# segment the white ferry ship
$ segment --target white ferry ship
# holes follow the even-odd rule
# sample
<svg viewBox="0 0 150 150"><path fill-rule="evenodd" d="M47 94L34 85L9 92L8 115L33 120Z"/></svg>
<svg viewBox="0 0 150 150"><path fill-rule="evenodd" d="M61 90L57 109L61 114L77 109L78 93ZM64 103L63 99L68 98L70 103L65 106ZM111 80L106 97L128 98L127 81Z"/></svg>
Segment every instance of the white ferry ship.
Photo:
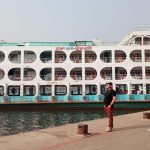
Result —
<svg viewBox="0 0 150 150"><path fill-rule="evenodd" d="M33 42L15 43L0 41L0 102L11 101L16 101L54 101L58 102L71 101L101 101L103 98L103 93L105 90L105 84L112 81L114 88L117 92L117 101L124 101L137 100L141 101L150 100L150 30L141 30L139 31L134 31L130 33L117 43L107 43L98 38L91 41L60 42Z"/></svg>

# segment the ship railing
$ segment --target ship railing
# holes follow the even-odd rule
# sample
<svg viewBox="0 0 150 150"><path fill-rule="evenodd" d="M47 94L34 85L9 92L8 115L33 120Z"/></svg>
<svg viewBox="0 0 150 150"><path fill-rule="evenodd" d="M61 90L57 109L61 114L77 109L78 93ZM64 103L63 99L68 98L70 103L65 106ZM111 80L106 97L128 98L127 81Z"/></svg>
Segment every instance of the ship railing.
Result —
<svg viewBox="0 0 150 150"><path fill-rule="evenodd" d="M40 75L41 78L46 81L50 81L52 79L52 75L46 74L48 75Z"/></svg>
<svg viewBox="0 0 150 150"><path fill-rule="evenodd" d="M85 57L85 62L88 63L94 62L96 60L96 56L92 57Z"/></svg>
<svg viewBox="0 0 150 150"><path fill-rule="evenodd" d="M146 75L146 79L150 79L150 75Z"/></svg>
<svg viewBox="0 0 150 150"><path fill-rule="evenodd" d="M129 44L132 46L137 46L142 45L142 42L133 42Z"/></svg>
<svg viewBox="0 0 150 150"><path fill-rule="evenodd" d="M64 80L62 79L66 78L66 75L55 75L55 80Z"/></svg>
<svg viewBox="0 0 150 150"><path fill-rule="evenodd" d="M150 41L143 41L143 45L150 45Z"/></svg>
<svg viewBox="0 0 150 150"><path fill-rule="evenodd" d="M101 60L107 63L111 63L112 61L112 57L101 57Z"/></svg>
<svg viewBox="0 0 150 150"><path fill-rule="evenodd" d="M25 58L24 63L31 63L35 61L37 59L33 58L29 58L31 59L26 59Z"/></svg>
<svg viewBox="0 0 150 150"><path fill-rule="evenodd" d="M123 62L126 58L127 57L115 57L115 62Z"/></svg>
<svg viewBox="0 0 150 150"><path fill-rule="evenodd" d="M56 59L61 59L65 60L66 59L66 55L57 55L56 53L55 58Z"/></svg>
<svg viewBox="0 0 150 150"><path fill-rule="evenodd" d="M128 74L117 74L115 75L116 79L116 80L120 80L124 79L127 75Z"/></svg>
<svg viewBox="0 0 150 150"><path fill-rule="evenodd" d="M119 42L101 42L100 45L103 46L114 46L119 44Z"/></svg>
<svg viewBox="0 0 150 150"><path fill-rule="evenodd" d="M4 75L0 75L0 80L4 78Z"/></svg>
<svg viewBox="0 0 150 150"><path fill-rule="evenodd" d="M45 63L51 63L52 61L52 59L50 58L41 58L41 61Z"/></svg>
<svg viewBox="0 0 150 150"><path fill-rule="evenodd" d="M20 75L9 75L9 77L8 75L9 79L16 81L22 80L21 79Z"/></svg>
<svg viewBox="0 0 150 150"><path fill-rule="evenodd" d="M150 62L150 56L146 57L145 58L145 62Z"/></svg>
<svg viewBox="0 0 150 150"><path fill-rule="evenodd" d="M81 55L72 55L70 58L70 60L74 62L75 63L81 63L82 62L82 58Z"/></svg>
<svg viewBox="0 0 150 150"><path fill-rule="evenodd" d="M33 80L35 76L30 75L26 75L25 77L24 75L24 81L26 81Z"/></svg>
<svg viewBox="0 0 150 150"><path fill-rule="evenodd" d="M15 58L9 60L13 63L20 63L21 61L21 59Z"/></svg>
<svg viewBox="0 0 150 150"><path fill-rule="evenodd" d="M111 74L107 74L105 75L101 75L102 78L106 80L112 80L112 75Z"/></svg>
<svg viewBox="0 0 150 150"><path fill-rule="evenodd" d="M0 58L0 62L3 62L4 61L4 57L2 58Z"/></svg>
<svg viewBox="0 0 150 150"><path fill-rule="evenodd" d="M96 75L86 75L85 78L85 80L92 80L96 78Z"/></svg>
<svg viewBox="0 0 150 150"><path fill-rule="evenodd" d="M82 59L75 58L70 60L73 61L75 63L81 63L82 61Z"/></svg>
<svg viewBox="0 0 150 150"><path fill-rule="evenodd" d="M82 80L82 76L80 75L71 75L71 78L75 80Z"/></svg>
<svg viewBox="0 0 150 150"><path fill-rule="evenodd" d="M142 79L142 74L140 75L130 75L135 79Z"/></svg>
<svg viewBox="0 0 150 150"><path fill-rule="evenodd" d="M65 59L63 58L56 58L55 61L55 63L61 63L65 61Z"/></svg>
<svg viewBox="0 0 150 150"><path fill-rule="evenodd" d="M142 60L142 58L140 57L130 57L132 61L137 62L141 62Z"/></svg>

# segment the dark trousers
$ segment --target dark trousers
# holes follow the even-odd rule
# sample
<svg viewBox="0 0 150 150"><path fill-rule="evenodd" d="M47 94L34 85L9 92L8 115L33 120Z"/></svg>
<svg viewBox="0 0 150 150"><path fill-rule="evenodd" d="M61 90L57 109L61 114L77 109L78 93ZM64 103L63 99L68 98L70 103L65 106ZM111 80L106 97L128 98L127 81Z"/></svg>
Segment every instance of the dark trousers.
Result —
<svg viewBox="0 0 150 150"><path fill-rule="evenodd" d="M104 109L106 113L109 120L108 127L113 128L113 107L107 108L109 107L104 106Z"/></svg>

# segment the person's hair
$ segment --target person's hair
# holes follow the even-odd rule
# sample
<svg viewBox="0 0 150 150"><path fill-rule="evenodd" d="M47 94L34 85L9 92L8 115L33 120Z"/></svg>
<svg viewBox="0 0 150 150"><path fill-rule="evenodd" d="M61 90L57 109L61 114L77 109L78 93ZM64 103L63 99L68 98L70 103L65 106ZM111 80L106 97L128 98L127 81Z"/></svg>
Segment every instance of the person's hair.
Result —
<svg viewBox="0 0 150 150"><path fill-rule="evenodd" d="M109 82L105 84L112 85L113 85L112 82Z"/></svg>

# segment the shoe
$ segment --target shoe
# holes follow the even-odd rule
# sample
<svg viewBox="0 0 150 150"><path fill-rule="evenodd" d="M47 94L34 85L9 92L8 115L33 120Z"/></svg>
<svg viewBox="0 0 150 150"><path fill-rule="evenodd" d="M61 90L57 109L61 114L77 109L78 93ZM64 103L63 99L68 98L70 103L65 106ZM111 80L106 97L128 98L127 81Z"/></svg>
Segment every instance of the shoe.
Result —
<svg viewBox="0 0 150 150"><path fill-rule="evenodd" d="M114 131L114 127L112 127L111 130Z"/></svg>
<svg viewBox="0 0 150 150"><path fill-rule="evenodd" d="M106 128L106 132L111 132L112 130L112 128L108 127Z"/></svg>

